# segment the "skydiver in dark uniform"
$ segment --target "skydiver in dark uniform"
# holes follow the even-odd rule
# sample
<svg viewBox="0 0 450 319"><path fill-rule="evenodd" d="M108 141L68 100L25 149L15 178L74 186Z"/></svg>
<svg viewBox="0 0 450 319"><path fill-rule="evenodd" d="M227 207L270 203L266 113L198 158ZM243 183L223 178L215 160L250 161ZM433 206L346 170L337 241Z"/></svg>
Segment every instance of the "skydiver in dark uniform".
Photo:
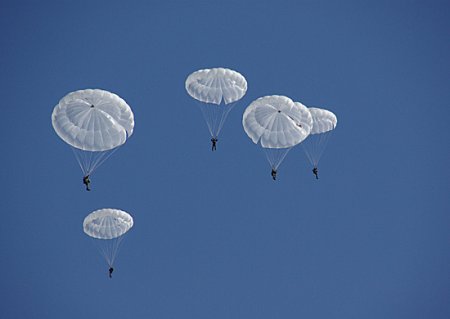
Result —
<svg viewBox="0 0 450 319"><path fill-rule="evenodd" d="M277 171L276 170L272 168L271 175L274 181L275 180L276 180Z"/></svg>
<svg viewBox="0 0 450 319"><path fill-rule="evenodd" d="M89 184L90 186L90 182L89 175L87 175L83 177L83 184L87 185L86 186L86 190L89 191L90 191Z"/></svg>
<svg viewBox="0 0 450 319"><path fill-rule="evenodd" d="M313 173L316 177L317 180L318 178L318 168L316 167L314 167L312 171Z"/></svg>
<svg viewBox="0 0 450 319"><path fill-rule="evenodd" d="M109 270L109 278L112 278L112 274L114 270L113 267L110 267Z"/></svg>
<svg viewBox="0 0 450 319"><path fill-rule="evenodd" d="M216 149L216 144L218 140L216 137L212 137L211 139L212 145L212 151L215 151Z"/></svg>

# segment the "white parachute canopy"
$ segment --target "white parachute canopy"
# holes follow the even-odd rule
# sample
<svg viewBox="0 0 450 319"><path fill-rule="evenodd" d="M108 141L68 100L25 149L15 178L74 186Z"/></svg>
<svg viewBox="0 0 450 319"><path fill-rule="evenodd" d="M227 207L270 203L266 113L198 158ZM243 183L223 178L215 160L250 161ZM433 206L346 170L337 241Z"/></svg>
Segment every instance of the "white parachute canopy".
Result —
<svg viewBox="0 0 450 319"><path fill-rule="evenodd" d="M70 93L63 97L55 107L52 114L52 124L55 131L62 140L71 146L85 176L89 175L132 135L134 127L134 115L127 103L117 95L110 92L98 89L88 89L77 91Z"/></svg>
<svg viewBox="0 0 450 319"><path fill-rule="evenodd" d="M260 144L265 152L272 169L276 171L286 155L291 148L306 139L310 133L312 126L312 118L308 109L302 104L298 102L294 102L289 98L284 96L274 95L259 98L251 103L244 112L242 123L245 131L255 144Z"/></svg>
<svg viewBox="0 0 450 319"><path fill-rule="evenodd" d="M212 68L199 70L189 75L186 80L185 85L186 90L191 97L197 100L209 129L212 138L217 138L229 113L236 102L242 98L246 93L247 89L247 81L240 73L226 68Z"/></svg>
<svg viewBox="0 0 450 319"><path fill-rule="evenodd" d="M304 151L312 165L317 168L320 159L325 149L329 139L337 124L337 118L335 114L330 111L320 108L310 107L309 110L312 116L313 122L313 126L310 135L306 141L302 143Z"/></svg>
<svg viewBox="0 0 450 319"><path fill-rule="evenodd" d="M95 240L101 253L110 267L112 267L119 250L123 237L133 226L133 218L127 213L118 209L105 208L105 209L96 210L88 215L84 220L83 225L83 229L86 234Z"/></svg>

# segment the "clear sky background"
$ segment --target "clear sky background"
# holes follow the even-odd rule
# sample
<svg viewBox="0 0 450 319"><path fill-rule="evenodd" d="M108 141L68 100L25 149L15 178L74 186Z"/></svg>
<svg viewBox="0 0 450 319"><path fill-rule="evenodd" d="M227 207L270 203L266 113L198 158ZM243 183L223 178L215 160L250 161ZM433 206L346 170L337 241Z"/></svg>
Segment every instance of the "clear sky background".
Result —
<svg viewBox="0 0 450 319"><path fill-rule="evenodd" d="M450 318L450 143L449 112L450 90L450 3L446 1L224 1L0 1L0 83L2 119L1 131L0 318L190 318L194 319L353 318ZM54 133L50 117L54 106L68 92L87 88L102 88L120 95L134 110L136 125L132 138L92 175L92 192L86 192L81 182L82 174L69 147ZM315 180L302 149L294 147L280 167L278 180L273 183L264 153L245 135L241 122L244 108L259 96L282 94L306 105L330 109L338 116L338 126L320 163L320 181ZM248 80L248 92L230 114L220 136L217 152L211 153L209 133L197 105L185 92L184 81L193 70L224 66L241 72ZM134 217L135 225L123 242L113 279L107 278L107 266L90 239L82 231L83 218L93 210L105 207L122 208Z"/></svg>

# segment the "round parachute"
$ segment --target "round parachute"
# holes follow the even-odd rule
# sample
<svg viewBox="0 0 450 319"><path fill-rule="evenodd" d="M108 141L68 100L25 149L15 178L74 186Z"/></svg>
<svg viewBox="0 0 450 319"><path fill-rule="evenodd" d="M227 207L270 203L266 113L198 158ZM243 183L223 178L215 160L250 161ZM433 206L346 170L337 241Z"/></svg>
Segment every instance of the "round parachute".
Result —
<svg viewBox="0 0 450 319"><path fill-rule="evenodd" d="M296 145L301 142L309 135L312 125L312 120L311 115L306 107L298 102L294 102L288 97L275 95L262 97L254 101L248 106L243 115L243 125L245 131L255 144L260 143L263 148L288 148Z"/></svg>
<svg viewBox="0 0 450 319"><path fill-rule="evenodd" d="M134 125L134 117L131 109L125 101L115 94L103 90L95 89L87 89L73 92L68 94L60 100L54 109L52 115L52 124L58 136L68 144L83 151L103 151L110 150L124 144L128 137L132 136Z"/></svg>
<svg viewBox="0 0 450 319"><path fill-rule="evenodd" d="M125 234L133 227L133 218L127 213L121 210L108 208L94 211L85 218L83 224L83 229L86 234L94 240L100 252L110 267L113 266L115 259L118 254L120 246Z"/></svg>
<svg viewBox="0 0 450 319"><path fill-rule="evenodd" d="M252 102L247 108L244 113L242 122L245 131L255 144L260 144L264 150L273 172L276 176L276 171L291 148L306 139L310 133L313 124L311 115L307 108L302 104L298 102L293 102L289 97L275 95L262 97ZM271 176L275 179L274 175Z"/></svg>
<svg viewBox="0 0 450 319"><path fill-rule="evenodd" d="M101 209L95 211L90 214L84 219L83 226L84 232L91 237L99 239L112 239L121 236L127 232L133 225L133 218L127 213L123 211L116 209Z"/></svg>
<svg viewBox="0 0 450 319"><path fill-rule="evenodd" d="M305 152L311 164L316 168L332 134L337 124L337 118L335 114L327 110L319 108L311 107L309 108L313 121L313 126L309 138L302 144Z"/></svg>
<svg viewBox="0 0 450 319"><path fill-rule="evenodd" d="M247 81L240 73L226 68L213 68L200 70L193 73L188 76L185 83L185 88L189 95L197 101L207 124L213 142L213 150L218 137L229 113L237 101L241 99L246 94L247 88Z"/></svg>
<svg viewBox="0 0 450 319"><path fill-rule="evenodd" d="M229 104L240 100L245 94L247 90L247 83L245 78L238 72L224 68L213 68L211 69L207 69L199 70L190 74L186 80L185 85L186 90L191 97L201 102L214 104L218 105L224 102L224 104Z"/></svg>
<svg viewBox="0 0 450 319"><path fill-rule="evenodd" d="M71 147L85 177L90 175L99 166L132 135L134 127L134 115L127 103L121 98L115 94L99 89L88 89L77 91L70 93L63 97L55 107L52 114L52 125L59 137Z"/></svg>
<svg viewBox="0 0 450 319"><path fill-rule="evenodd" d="M335 114L327 110L318 108L310 107L309 110L311 114L313 121L313 126L310 134L318 134L327 132L332 130L336 128L337 122L337 118Z"/></svg>

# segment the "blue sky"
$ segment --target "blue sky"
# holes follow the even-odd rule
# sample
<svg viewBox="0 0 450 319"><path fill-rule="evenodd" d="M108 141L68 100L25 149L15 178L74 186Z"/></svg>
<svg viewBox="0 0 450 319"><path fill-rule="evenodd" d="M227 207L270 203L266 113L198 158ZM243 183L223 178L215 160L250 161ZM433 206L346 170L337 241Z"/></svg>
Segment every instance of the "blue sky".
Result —
<svg viewBox="0 0 450 319"><path fill-rule="evenodd" d="M0 257L1 318L303 318L450 318L450 275L449 157L450 5L444 1L226 1L72 1L1 1L0 6L0 81L2 122ZM58 100L70 91L97 87L116 93L126 100L135 113L135 134L92 176L92 192L86 192L81 182L82 174L70 149L54 132L49 117ZM259 96L282 94L307 105L331 109L339 117L337 128L320 163L320 181L315 180L301 148L293 149L280 167L278 180L273 182L263 152L246 136L241 124L243 109ZM200 112L183 87L186 76L197 69L222 66L240 71L248 81L248 93L232 110L221 134L217 152L210 152L209 134ZM123 243L112 280L107 278L107 267L89 238L82 232L82 221L89 212L102 207L120 208L134 216L135 225Z"/></svg>

